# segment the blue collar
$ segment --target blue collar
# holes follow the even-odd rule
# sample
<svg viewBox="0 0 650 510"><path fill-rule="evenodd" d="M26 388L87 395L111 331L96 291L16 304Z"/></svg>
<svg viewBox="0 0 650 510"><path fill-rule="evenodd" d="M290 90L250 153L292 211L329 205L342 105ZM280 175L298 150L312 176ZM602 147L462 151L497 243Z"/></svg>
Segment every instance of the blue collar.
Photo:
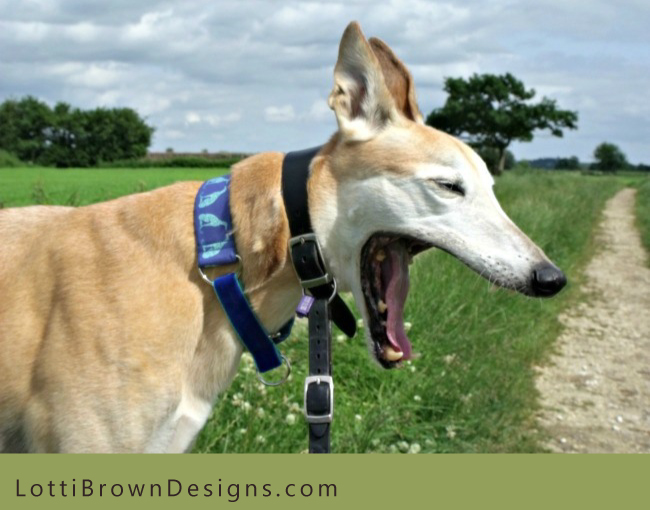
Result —
<svg viewBox="0 0 650 510"><path fill-rule="evenodd" d="M250 306L236 272L226 274L211 281L203 274L203 268L235 264L241 260L236 252L231 213L229 205L230 174L211 179L203 183L196 196L194 210L194 224L199 268L203 277L211 284L232 326L240 340L250 352L260 374L281 366L283 357L275 345L288 338L294 321L294 317L283 326L277 334L269 336Z"/></svg>

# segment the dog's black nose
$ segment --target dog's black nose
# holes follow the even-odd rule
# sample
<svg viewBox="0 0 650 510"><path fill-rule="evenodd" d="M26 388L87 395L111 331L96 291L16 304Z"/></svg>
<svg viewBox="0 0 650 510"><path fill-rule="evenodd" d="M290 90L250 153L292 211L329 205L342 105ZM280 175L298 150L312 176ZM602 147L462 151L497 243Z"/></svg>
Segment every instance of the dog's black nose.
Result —
<svg viewBox="0 0 650 510"><path fill-rule="evenodd" d="M551 264L544 264L537 267L533 270L532 282L531 286L535 296L542 297L550 297L555 295L566 285L567 281L565 274L558 268Z"/></svg>

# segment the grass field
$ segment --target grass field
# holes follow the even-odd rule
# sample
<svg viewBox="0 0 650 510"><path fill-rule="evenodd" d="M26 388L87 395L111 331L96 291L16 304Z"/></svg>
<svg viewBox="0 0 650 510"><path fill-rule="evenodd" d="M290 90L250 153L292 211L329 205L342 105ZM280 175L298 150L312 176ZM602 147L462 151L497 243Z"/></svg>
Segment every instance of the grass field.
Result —
<svg viewBox="0 0 650 510"><path fill-rule="evenodd" d="M204 180L226 172L228 169L202 168L180 169L59 169L36 167L26 168L0 168L0 206L9 207L34 204L85 205L114 198L131 193L146 191L181 180Z"/></svg>
<svg viewBox="0 0 650 510"><path fill-rule="evenodd" d="M585 176L567 172L516 171L500 177L495 190L509 215L568 273L570 286L555 299L540 301L496 289L445 253L432 251L418 257L412 271L412 287L405 314L412 327L410 336L421 357L400 370L382 371L370 361L362 334L346 341L336 331L333 352L336 387L336 407L332 441L334 452L385 452L402 451L443 452L539 452L540 433L535 428L536 396L534 386L534 366L545 361L558 330L557 313L578 297L579 271L593 249L591 235L605 201L626 182L623 178ZM303 381L307 363L307 347L304 324L299 324L282 348L295 368L289 384L269 389L258 383L250 358L246 356L231 388L219 400L196 445L196 452L300 452L306 448L306 431L300 411ZM214 170L80 170L13 169L0 171L0 202L7 206L41 203L85 204L183 179L203 179L216 175ZM650 193L646 182L644 194Z"/></svg>

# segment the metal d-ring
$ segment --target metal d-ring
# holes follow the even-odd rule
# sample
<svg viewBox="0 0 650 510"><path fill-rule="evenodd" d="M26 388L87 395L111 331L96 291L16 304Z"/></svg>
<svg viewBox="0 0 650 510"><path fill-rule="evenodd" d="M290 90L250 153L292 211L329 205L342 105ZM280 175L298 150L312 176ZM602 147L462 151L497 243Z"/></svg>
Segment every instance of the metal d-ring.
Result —
<svg viewBox="0 0 650 510"><path fill-rule="evenodd" d="M281 385L287 381L291 373L291 366L289 360L285 356L281 354L280 356L285 363L287 368L285 374L281 380L277 381L269 381L265 380L261 373L258 372L257 375L258 380L267 386L277 386Z"/></svg>
<svg viewBox="0 0 650 510"><path fill-rule="evenodd" d="M206 275L201 267L202 266L197 266L198 270L199 273L202 279L211 286L213 285L213 281L209 279L207 275ZM236 254L236 260L237 266L234 272L239 276L241 271L242 260L240 256Z"/></svg>

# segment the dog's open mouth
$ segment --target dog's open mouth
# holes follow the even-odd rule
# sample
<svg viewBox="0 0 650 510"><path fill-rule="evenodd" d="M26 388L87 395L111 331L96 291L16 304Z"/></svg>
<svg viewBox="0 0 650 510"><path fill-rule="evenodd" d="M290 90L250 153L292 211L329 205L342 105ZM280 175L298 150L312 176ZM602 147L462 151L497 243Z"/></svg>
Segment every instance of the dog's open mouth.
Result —
<svg viewBox="0 0 650 510"><path fill-rule="evenodd" d="M409 289L409 265L416 254L432 246L416 239L403 236L380 233L370 237L361 251L361 285L365 300L368 314L370 335L373 341L374 353L380 364L385 368L394 368L403 360L412 358L412 347L404 328L404 308Z"/></svg>

